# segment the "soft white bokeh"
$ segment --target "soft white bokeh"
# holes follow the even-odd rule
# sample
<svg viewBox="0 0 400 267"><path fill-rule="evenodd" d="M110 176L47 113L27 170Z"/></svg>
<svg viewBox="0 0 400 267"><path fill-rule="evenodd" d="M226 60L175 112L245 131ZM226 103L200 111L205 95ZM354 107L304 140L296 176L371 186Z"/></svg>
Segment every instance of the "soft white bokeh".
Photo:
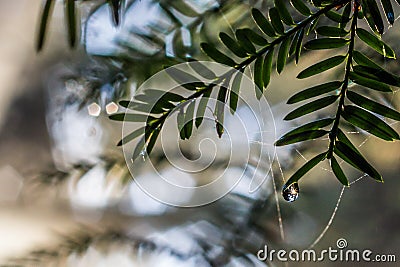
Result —
<svg viewBox="0 0 400 267"><path fill-rule="evenodd" d="M90 116L86 110L79 110L77 105L73 105L71 106L66 106L61 114L57 118L57 114L49 114L48 117L49 130L53 138L54 145L52 149L54 159L57 165L62 168L66 168L72 164L76 164L82 162L93 164L97 162L103 150L103 143L106 135L100 122L96 117Z"/></svg>

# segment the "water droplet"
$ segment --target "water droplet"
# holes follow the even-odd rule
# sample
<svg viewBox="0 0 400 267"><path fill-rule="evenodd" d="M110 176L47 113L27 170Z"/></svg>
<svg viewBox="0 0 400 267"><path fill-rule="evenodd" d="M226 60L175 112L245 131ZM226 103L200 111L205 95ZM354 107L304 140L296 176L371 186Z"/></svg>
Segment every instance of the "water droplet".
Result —
<svg viewBox="0 0 400 267"><path fill-rule="evenodd" d="M293 202L298 199L299 193L299 188L298 183L294 183L290 185L287 188L285 185L282 191L282 194L284 199L289 202Z"/></svg>

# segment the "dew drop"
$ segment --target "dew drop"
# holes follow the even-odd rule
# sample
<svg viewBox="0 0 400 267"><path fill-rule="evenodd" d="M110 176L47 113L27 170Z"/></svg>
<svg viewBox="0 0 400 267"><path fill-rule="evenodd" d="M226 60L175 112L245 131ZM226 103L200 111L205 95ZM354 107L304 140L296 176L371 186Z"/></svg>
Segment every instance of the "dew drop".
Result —
<svg viewBox="0 0 400 267"><path fill-rule="evenodd" d="M282 191L282 194L284 199L289 202L293 202L298 199L299 193L299 188L298 183L294 183L287 187L285 185Z"/></svg>

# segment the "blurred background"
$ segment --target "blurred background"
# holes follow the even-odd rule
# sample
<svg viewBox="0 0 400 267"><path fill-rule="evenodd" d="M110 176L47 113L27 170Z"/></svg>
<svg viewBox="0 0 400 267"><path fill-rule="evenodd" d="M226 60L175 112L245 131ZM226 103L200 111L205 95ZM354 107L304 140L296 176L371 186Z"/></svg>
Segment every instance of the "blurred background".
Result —
<svg viewBox="0 0 400 267"><path fill-rule="evenodd" d="M383 176L386 183L380 184L350 168L345 170L353 184L344 190L331 173L322 165L302 179L300 198L294 203L286 203L280 194L282 175L286 178L325 145L326 139L277 149L278 160L273 164L273 173L256 174L268 176L262 187L254 194L249 194L247 190L251 174L244 177L231 193L216 202L201 208L174 208L160 203L143 193L131 179L120 148L115 145L121 138L122 124L110 121L107 116L121 110L117 101L131 97L143 81L166 66L182 62L186 58L207 59L198 49L201 40L217 44L218 32L245 27L256 27L250 18L251 6L267 10L274 1L209 0L178 1L156 0L126 1L120 27L114 26L108 5L101 1L78 1L79 45L74 50L68 47L62 1L57 1L48 28L46 42L42 51L37 54L35 46L43 0L1 0L0 50L0 264L14 266L173 266L285 266L279 262L261 262L256 259L256 252L266 244L272 249L307 249L330 223L330 227L314 248L318 250L336 246L336 239L345 238L350 248L369 249L375 253L400 255L400 190L399 172L400 166L399 142L388 143L350 129L348 135ZM287 98L300 89L341 74L332 72L302 81L294 79L299 71L319 59L329 56L331 52L306 53L297 66L290 63L281 75L274 75L267 96L275 120L277 137L310 119L286 123L282 119L292 108L285 104ZM399 20L382 36L399 55ZM397 91L381 100L399 110L400 95ZM198 135L212 137L218 148L223 149L225 141L215 138L215 132L203 128ZM380 61L388 69L399 76L398 61ZM230 169L228 175L235 175L243 169L248 173L253 172L251 164ZM181 147L189 154L198 148L186 141ZM156 164L162 164L166 159L159 150L155 150ZM309 266L313 264L301 262L285 264L289 266ZM342 266L343 262L323 262L324 266ZM189 175L184 178L196 184L196 178ZM329 219L339 202L335 219ZM392 127L399 131L399 123L392 123ZM239 138L231 142L249 142ZM174 176L183 175L167 169ZM333 112L327 109L320 116ZM250 136L257 141L257 132Z"/></svg>

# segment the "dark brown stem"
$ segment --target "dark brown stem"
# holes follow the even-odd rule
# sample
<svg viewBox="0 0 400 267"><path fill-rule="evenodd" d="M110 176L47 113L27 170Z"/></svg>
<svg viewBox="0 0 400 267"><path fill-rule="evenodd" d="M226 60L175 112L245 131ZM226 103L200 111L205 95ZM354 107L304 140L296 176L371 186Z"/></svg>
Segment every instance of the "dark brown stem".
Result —
<svg viewBox="0 0 400 267"><path fill-rule="evenodd" d="M340 94L340 98L338 108L336 114L335 120L331 130L330 129L329 137L330 141L329 146L327 158L329 159L332 157L336 139L338 132L340 120L342 112L344 106L344 102L346 97L346 93L348 89L349 77L351 71L351 67L353 55L357 25L359 6L358 1L355 1L354 10L351 27L351 37L348 51L346 64L345 75L342 86Z"/></svg>

